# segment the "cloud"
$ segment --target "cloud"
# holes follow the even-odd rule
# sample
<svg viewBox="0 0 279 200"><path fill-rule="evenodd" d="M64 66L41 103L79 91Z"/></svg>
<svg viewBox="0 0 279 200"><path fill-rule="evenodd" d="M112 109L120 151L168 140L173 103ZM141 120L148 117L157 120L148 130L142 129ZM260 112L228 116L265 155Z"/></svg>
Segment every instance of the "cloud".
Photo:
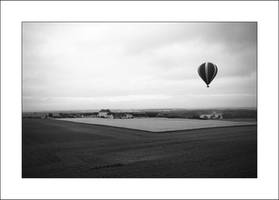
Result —
<svg viewBox="0 0 279 200"><path fill-rule="evenodd" d="M256 23L250 23L64 23L24 23L23 28L23 85L24 107L29 110L36 110L44 108L53 109L65 108L70 109L72 104L77 109L89 109L102 106L123 108L141 107L189 107L200 106L196 98L204 94L215 94L210 97L214 103L209 103L208 106L219 105L221 100L226 106L245 105L255 106L255 101L256 87ZM196 73L198 66L205 61L210 61L217 64L219 71L209 91ZM234 97L234 101L227 100L230 94ZM184 94L193 95L187 99L183 98ZM184 105L183 101L189 102ZM222 99L222 95L227 97Z"/></svg>

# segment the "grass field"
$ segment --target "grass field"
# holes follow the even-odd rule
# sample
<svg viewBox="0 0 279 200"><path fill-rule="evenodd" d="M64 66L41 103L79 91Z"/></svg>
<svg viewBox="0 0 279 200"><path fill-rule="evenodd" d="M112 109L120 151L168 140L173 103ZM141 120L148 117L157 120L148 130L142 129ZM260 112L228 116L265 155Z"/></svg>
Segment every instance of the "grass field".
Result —
<svg viewBox="0 0 279 200"><path fill-rule="evenodd" d="M246 121L236 121L214 120L205 120L193 119L171 118L145 118L123 119L115 119L93 118L61 118L58 120L62 120L83 123L101 125L113 126L118 127L133 129L148 131L155 132L164 132L168 131L187 130L206 128L223 127L231 126L254 125L257 123L250 120L250 122Z"/></svg>
<svg viewBox="0 0 279 200"><path fill-rule="evenodd" d="M205 178L209 177L218 178L241 178L248 177L253 178L257 177L257 125L233 127L228 127L158 133L106 126L77 123L67 121L34 119L23 119L22 128L23 147L22 158L22 177L27 178L36 178L49 177L56 178L60 177L67 178L89 178L104 177L111 178L115 177L128 178Z"/></svg>

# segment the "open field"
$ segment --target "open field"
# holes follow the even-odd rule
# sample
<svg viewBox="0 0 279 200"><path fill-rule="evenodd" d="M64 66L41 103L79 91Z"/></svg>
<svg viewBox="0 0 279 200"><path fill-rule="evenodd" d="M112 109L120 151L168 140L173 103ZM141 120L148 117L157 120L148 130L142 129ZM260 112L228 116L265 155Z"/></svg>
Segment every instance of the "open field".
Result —
<svg viewBox="0 0 279 200"><path fill-rule="evenodd" d="M215 120L206 120L190 119L168 118L145 118L123 119L115 119L93 118L63 118L59 120L63 120L89 124L103 125L119 127L133 129L148 131L155 132L164 132L168 131L187 130L206 128L225 127L232 126L255 125L257 123L252 121L248 122L233 121Z"/></svg>
<svg viewBox="0 0 279 200"><path fill-rule="evenodd" d="M216 128L158 133L114 127L70 122L71 121L32 119L23 119L22 124L23 151L22 156L22 174L23 178L34 177L40 178L45 177L83 178L105 177L110 178L114 177L129 178L154 178L156 177L165 178L169 177L176 178L236 177L241 178L248 177L253 178L257 177L257 126L253 125L245 126Z"/></svg>

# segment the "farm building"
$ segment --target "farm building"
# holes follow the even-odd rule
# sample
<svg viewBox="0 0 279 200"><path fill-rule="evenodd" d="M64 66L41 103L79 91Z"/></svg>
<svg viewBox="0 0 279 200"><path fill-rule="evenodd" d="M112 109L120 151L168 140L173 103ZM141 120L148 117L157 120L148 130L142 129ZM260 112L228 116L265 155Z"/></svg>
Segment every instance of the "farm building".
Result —
<svg viewBox="0 0 279 200"><path fill-rule="evenodd" d="M117 113L112 113L113 117L113 118L126 119L132 119L133 117L133 115L129 113L125 113L115 112Z"/></svg>
<svg viewBox="0 0 279 200"><path fill-rule="evenodd" d="M97 115L97 117L104 118L109 118L111 115L110 116L111 112L109 109L103 109L99 111Z"/></svg>
<svg viewBox="0 0 279 200"><path fill-rule="evenodd" d="M97 117L103 118L118 119L129 119L133 118L133 115L129 113L116 112L112 112L108 109L103 109L99 111L97 115Z"/></svg>
<svg viewBox="0 0 279 200"><path fill-rule="evenodd" d="M208 114L202 114L198 117L201 119L223 119L223 115L220 113L212 112L214 113Z"/></svg>
<svg viewBox="0 0 279 200"><path fill-rule="evenodd" d="M134 118L133 117L133 115L129 113L126 113L125 116L125 118L130 119Z"/></svg>

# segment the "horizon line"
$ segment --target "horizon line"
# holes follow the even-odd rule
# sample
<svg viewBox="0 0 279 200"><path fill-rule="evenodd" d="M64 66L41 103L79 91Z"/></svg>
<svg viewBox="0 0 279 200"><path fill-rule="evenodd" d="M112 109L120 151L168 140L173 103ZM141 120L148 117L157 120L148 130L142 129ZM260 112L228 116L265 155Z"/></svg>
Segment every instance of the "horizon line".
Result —
<svg viewBox="0 0 279 200"><path fill-rule="evenodd" d="M49 112L84 112L89 111L87 112L94 111L103 109L116 110L201 110L214 109L218 110L219 109L246 109L257 110L257 105L256 107L254 106L248 107L249 106L245 107L217 107L199 108L101 108L83 109L75 109L69 110L71 109L59 110L41 110L27 111L23 111L22 109L22 113L28 113Z"/></svg>

